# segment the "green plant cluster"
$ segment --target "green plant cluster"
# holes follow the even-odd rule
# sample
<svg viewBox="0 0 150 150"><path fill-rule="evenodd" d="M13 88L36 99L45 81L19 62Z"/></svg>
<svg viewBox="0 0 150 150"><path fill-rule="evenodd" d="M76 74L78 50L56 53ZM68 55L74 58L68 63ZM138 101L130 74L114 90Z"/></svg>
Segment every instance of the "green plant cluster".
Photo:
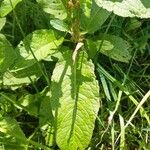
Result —
<svg viewBox="0 0 150 150"><path fill-rule="evenodd" d="M2 0L0 3L0 149L5 150L41 150L57 149L64 150L103 150L107 149L118 150L116 149L124 150L129 149L150 150L150 74L149 70L150 62L150 49L149 40L150 24L149 20L150 16L150 1L146 0L59 0Z"/></svg>

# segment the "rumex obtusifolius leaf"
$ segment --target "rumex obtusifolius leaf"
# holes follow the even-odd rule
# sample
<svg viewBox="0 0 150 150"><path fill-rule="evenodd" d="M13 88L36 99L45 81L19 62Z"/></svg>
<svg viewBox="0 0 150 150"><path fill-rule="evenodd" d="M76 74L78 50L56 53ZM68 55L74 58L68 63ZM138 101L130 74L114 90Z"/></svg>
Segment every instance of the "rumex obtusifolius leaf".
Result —
<svg viewBox="0 0 150 150"><path fill-rule="evenodd" d="M23 1L21 0L3 0L0 4L0 17L4 17L5 16L13 10L19 2Z"/></svg>
<svg viewBox="0 0 150 150"><path fill-rule="evenodd" d="M87 61L87 54L81 50L75 65L73 65L72 58L72 54L70 50L63 53L63 59L59 60L53 72L51 86L50 97L52 108L54 112L55 122L54 120L55 127L54 127L56 134L56 141L61 150L78 150L76 149L84 150L88 145L90 141L94 127L95 121L99 108L99 88L98 83L95 78L94 70L94 66L91 61Z"/></svg>
<svg viewBox="0 0 150 150"><path fill-rule="evenodd" d="M113 12L117 15L124 17L135 17L146 18L150 18L150 1L146 0L118 0L114 2L113 0L95 0L95 1L99 7L101 7L111 12Z"/></svg>
<svg viewBox="0 0 150 150"><path fill-rule="evenodd" d="M67 12L65 6L65 4L66 6L65 1L61 0L36 0L42 7L44 11L52 15L56 18L60 19L61 20L65 19L67 16Z"/></svg>

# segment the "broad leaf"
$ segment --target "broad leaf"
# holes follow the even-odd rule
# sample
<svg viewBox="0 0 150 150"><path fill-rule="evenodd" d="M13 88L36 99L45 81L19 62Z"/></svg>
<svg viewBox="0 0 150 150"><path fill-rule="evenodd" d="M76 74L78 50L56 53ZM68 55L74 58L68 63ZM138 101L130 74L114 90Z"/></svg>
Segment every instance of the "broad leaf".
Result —
<svg viewBox="0 0 150 150"><path fill-rule="evenodd" d="M26 150L27 148L27 140L24 134L18 124L16 120L9 117L4 117L6 118L0 118L0 143L4 143L3 144L4 149L11 150L13 149L18 150Z"/></svg>
<svg viewBox="0 0 150 150"><path fill-rule="evenodd" d="M17 4L23 0L3 0L0 4L0 17L4 17L5 16L14 9Z"/></svg>
<svg viewBox="0 0 150 150"><path fill-rule="evenodd" d="M16 88L22 85L22 84L25 85L31 83L31 80L28 78L30 77L33 81L41 76L41 71L38 65L31 52L31 49L38 61L47 58L48 55L56 55L56 53L59 53L58 49L59 45L63 42L63 37L58 35L51 30L47 30L43 29L44 30L37 30L34 32L28 35L18 46L16 50L18 53L18 58L13 66L9 72L7 72L4 74L3 83L5 86L11 86L12 88ZM39 64L41 63L39 62L38 62Z"/></svg>
<svg viewBox="0 0 150 150"><path fill-rule="evenodd" d="M105 35L103 39L103 43L101 47L101 44L103 35L100 35L99 38L94 39L90 40L88 40L88 43L89 51L93 52L93 49L95 52L95 50L100 52L105 55L115 60L123 62L128 63L131 57L130 50L130 46L128 42L117 36L111 35L107 35L109 34ZM101 49L98 48L102 47L101 48Z"/></svg>
<svg viewBox="0 0 150 150"><path fill-rule="evenodd" d="M83 2L82 11L83 11L81 17L81 27L83 28L84 32L91 33L92 33L99 29L104 22L105 22L108 17L110 13L102 8L98 7L96 3L92 0L93 1L89 0L85 0L87 1L84 3Z"/></svg>
<svg viewBox="0 0 150 150"><path fill-rule="evenodd" d="M18 45L18 49L20 53L21 56L26 60L34 60L34 58L31 52L31 49L34 54L37 60L39 61L46 58L49 55L55 54L58 49L59 45L63 42L63 37L59 35L52 30L49 30L44 29L40 30L37 30L34 32L30 34Z"/></svg>
<svg viewBox="0 0 150 150"><path fill-rule="evenodd" d="M21 86L26 85L31 83L31 79L33 81L37 80L39 76L36 74L29 76L27 74L29 73L27 73L26 72L26 76L22 77L17 77L15 73L11 72L6 72L3 76L3 86L8 87L14 89L16 89ZM19 74L20 73L16 74L19 75Z"/></svg>
<svg viewBox="0 0 150 150"><path fill-rule="evenodd" d="M94 66L91 61L87 61L87 55L82 51L78 57L77 64L73 65L72 58L72 51L67 51L63 54L64 58L57 63L53 73L52 78L50 98L52 106L52 109L54 109L55 122L56 136L56 141L61 150L70 150L85 149L88 145L90 141L94 127L95 120L99 109L99 88L98 83L95 78L94 71Z"/></svg>
<svg viewBox="0 0 150 150"><path fill-rule="evenodd" d="M15 89L23 85L26 85L31 83L31 79L33 82L36 81L42 74L37 64L32 64L32 61L30 65L30 61L24 61L29 63L24 63L22 64L22 68L21 65L19 66L20 68L17 68L16 71L14 67L13 69L15 70L10 70L4 73L2 82L3 84L3 86L8 87L12 87L10 88ZM28 66L26 67L25 68L25 64Z"/></svg>
<svg viewBox="0 0 150 150"><path fill-rule="evenodd" d="M60 31L67 32L69 32L69 27L63 20L55 19L56 20L51 20L50 23L54 28Z"/></svg>
<svg viewBox="0 0 150 150"><path fill-rule="evenodd" d="M135 17L146 18L150 18L150 1L146 0L118 0L114 2L114 0L95 0L95 1L99 7L101 7L109 11L112 11L117 15L124 17Z"/></svg>
<svg viewBox="0 0 150 150"><path fill-rule="evenodd" d="M0 34L0 72L2 73L6 71L14 62L16 58L17 55L16 54L12 46L9 42L5 37L4 35Z"/></svg>
<svg viewBox="0 0 150 150"><path fill-rule="evenodd" d="M17 50L20 56L18 59L17 63L15 64L13 69L11 70L18 71L19 71L23 69L28 69L30 67L36 68L38 67L34 64L37 63L34 57L39 61L43 60L41 59L45 59L49 56L47 55L56 55L57 51L58 53L58 49L59 45L63 42L63 37L59 35L52 30L49 30L43 29L41 30L37 30L34 32L30 34L22 41L20 43L17 47L16 52ZM34 67L32 66L35 65ZM34 71L33 68L32 70ZM33 55L34 53L34 56Z"/></svg>
<svg viewBox="0 0 150 150"><path fill-rule="evenodd" d="M6 18L0 18L0 31L2 29L6 22Z"/></svg>
<svg viewBox="0 0 150 150"><path fill-rule="evenodd" d="M45 12L46 12L53 15L54 17L59 19L62 20L66 18L67 16L67 12L65 7L66 7L65 1L63 0L36 0L43 8Z"/></svg>
<svg viewBox="0 0 150 150"><path fill-rule="evenodd" d="M114 47L111 43L111 42L104 40L103 43L102 42L102 40L96 40L88 39L86 40L87 44L87 48L88 46L87 50L89 58L94 59L95 55L96 56L99 49L99 47L101 44L101 42L102 44L101 48L101 52L102 51L112 50Z"/></svg>

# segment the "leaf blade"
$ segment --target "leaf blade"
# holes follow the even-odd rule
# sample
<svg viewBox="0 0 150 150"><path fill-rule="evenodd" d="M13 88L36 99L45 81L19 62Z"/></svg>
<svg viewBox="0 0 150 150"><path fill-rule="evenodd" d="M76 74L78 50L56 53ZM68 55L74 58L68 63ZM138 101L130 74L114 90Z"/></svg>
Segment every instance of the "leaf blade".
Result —
<svg viewBox="0 0 150 150"><path fill-rule="evenodd" d="M97 81L95 80L94 69L93 71L94 66L93 66L92 62L87 61L87 58L81 58L81 54L77 64L76 77L76 84L74 87L74 79L75 75L73 72L73 65L71 56L70 51L65 57L63 61L58 62L55 68L52 76L51 97L50 99L52 104L52 108L54 109L55 113L56 120L55 120L57 131L56 139L58 146L62 149L70 149L74 150L78 149L85 149L89 143L91 138L94 126L95 119L99 108L99 89ZM88 96L86 95L88 91Z"/></svg>
<svg viewBox="0 0 150 150"><path fill-rule="evenodd" d="M4 17L5 16L13 10L19 2L23 1L21 0L10 0L12 1L8 0L5 0L1 2L0 9L0 17Z"/></svg>
<svg viewBox="0 0 150 150"><path fill-rule="evenodd" d="M135 17L146 18L150 18L150 2L145 0L119 0L116 2L115 2L112 0L95 0L95 1L99 7L101 7L111 12L113 11L115 14L123 17Z"/></svg>
<svg viewBox="0 0 150 150"><path fill-rule="evenodd" d="M44 11L52 15L56 18L62 20L64 20L67 16L67 14L64 1L60 0L37 0L38 3L42 5Z"/></svg>
<svg viewBox="0 0 150 150"><path fill-rule="evenodd" d="M86 31L84 32L91 33L92 33L98 30L106 20L109 17L110 13L102 8L99 8L95 2L93 0L92 2L88 0L87 0L85 4L84 2L82 7L83 11L83 12L81 16L81 27Z"/></svg>
<svg viewBox="0 0 150 150"><path fill-rule="evenodd" d="M12 46L3 34L0 34L0 72L4 73L14 62L17 56Z"/></svg>

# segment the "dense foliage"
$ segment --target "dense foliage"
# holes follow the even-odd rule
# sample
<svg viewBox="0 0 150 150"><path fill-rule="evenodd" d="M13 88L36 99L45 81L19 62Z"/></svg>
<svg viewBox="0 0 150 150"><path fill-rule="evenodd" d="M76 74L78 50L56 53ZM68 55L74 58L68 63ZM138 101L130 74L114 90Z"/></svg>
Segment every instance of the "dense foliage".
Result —
<svg viewBox="0 0 150 150"><path fill-rule="evenodd" d="M0 149L7 150L48 149L73 150L82 150L87 149L91 150L102 149L122 150L129 149L142 149L146 150L150 149L150 71L150 47L149 43L150 21L150 1L144 0L49 0L2 0L0 3Z"/></svg>

